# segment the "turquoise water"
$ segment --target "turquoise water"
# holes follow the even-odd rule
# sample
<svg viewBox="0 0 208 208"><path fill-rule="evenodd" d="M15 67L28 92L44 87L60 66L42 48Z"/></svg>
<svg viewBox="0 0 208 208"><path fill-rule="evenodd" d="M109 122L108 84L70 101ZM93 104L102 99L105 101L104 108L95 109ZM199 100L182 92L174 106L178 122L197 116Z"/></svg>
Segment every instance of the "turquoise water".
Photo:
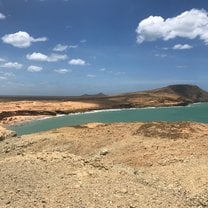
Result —
<svg viewBox="0 0 208 208"><path fill-rule="evenodd" d="M168 107L164 108L164 107L153 108L133 109L117 110L103 111L87 112L89 113L72 114L63 116L59 116L46 119L42 120L37 120L24 124L10 127L10 129L16 131L18 135L29 134L61 127L67 126L71 126L83 124L91 122L101 122L105 123L118 122L129 122L140 121L144 122L151 121L193 121L205 123L208 123L208 103L200 103L182 107Z"/></svg>

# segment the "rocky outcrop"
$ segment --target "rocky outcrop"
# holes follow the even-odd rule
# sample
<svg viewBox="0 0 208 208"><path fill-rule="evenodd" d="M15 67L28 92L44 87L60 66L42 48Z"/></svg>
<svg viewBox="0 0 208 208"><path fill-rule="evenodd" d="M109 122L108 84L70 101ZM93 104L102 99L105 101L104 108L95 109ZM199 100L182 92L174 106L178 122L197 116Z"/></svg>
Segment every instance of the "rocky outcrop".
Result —
<svg viewBox="0 0 208 208"><path fill-rule="evenodd" d="M5 111L0 113L0 120L4 119L3 118L15 116L30 116L45 115L49 115L53 116L57 114L56 112L50 111L46 111L42 110L44 111L27 110L19 110L15 111Z"/></svg>
<svg viewBox="0 0 208 208"><path fill-rule="evenodd" d="M16 133L13 131L11 131L5 128L0 126L0 141L2 141L8 138L10 138L16 136Z"/></svg>

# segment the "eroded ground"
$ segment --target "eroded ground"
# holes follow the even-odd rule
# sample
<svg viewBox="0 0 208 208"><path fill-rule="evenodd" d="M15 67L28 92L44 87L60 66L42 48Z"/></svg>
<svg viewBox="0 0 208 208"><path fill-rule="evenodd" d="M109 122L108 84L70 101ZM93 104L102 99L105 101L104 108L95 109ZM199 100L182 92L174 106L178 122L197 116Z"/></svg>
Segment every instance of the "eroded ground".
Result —
<svg viewBox="0 0 208 208"><path fill-rule="evenodd" d="M0 185L0 207L71 207L75 208L94 207L126 207L208 207L208 137L208 125L195 123L163 123L154 122L148 123L88 124L90 125L63 128L17 138L6 139L0 143L0 172L1 176Z"/></svg>

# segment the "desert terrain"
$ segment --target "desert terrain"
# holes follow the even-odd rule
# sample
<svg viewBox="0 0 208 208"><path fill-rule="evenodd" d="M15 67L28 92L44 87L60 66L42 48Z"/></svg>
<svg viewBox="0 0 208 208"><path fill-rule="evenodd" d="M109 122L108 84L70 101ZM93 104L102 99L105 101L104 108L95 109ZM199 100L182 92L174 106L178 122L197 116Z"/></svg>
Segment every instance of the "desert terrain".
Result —
<svg viewBox="0 0 208 208"><path fill-rule="evenodd" d="M106 96L102 93L95 95L86 95L75 97L28 97L30 96L22 97L0 97L0 124L5 125L28 121L38 118L46 116L54 116L58 114L65 114L77 112L84 112L92 110L105 109L131 108L167 106L179 106L186 105L191 103L200 102L208 102L208 93L196 86L192 85L172 85L166 87L147 91L139 92L128 93Z"/></svg>
<svg viewBox="0 0 208 208"><path fill-rule="evenodd" d="M98 208L111 207L127 207L131 208L138 207L208 207L208 150L208 125L204 124L185 122L180 123L152 122L145 123L88 124L88 125L55 129L51 131L17 137L8 138L0 142L0 172L1 176L0 185L0 207L14 208L43 207L69 207L77 208L94 207Z"/></svg>
<svg viewBox="0 0 208 208"><path fill-rule="evenodd" d="M82 97L66 98L22 98L18 97L12 98L1 98L0 105L0 161L0 208L26 208L30 207L71 208L109 208L113 207L120 208L178 207L208 207L208 152L208 124L185 122L114 123L114 124L93 123L80 126L62 128L28 135L19 136L4 127L8 124L14 124L46 116L53 116L57 114L94 110L98 109L159 106L186 105L190 103L208 101L208 93L195 86L182 85L163 88L150 91L115 95L111 96L92 96L86 95Z"/></svg>

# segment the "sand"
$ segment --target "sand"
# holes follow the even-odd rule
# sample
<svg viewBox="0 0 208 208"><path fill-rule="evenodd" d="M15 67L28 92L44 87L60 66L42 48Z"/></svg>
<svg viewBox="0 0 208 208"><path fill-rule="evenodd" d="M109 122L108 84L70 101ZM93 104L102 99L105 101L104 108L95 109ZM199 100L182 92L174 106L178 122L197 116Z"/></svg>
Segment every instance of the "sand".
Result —
<svg viewBox="0 0 208 208"><path fill-rule="evenodd" d="M31 207L71 207L75 208L94 207L98 208L113 207L143 207L208 207L208 142L208 125L204 124L185 122L181 123L154 122L150 123L127 123L105 124L98 123L81 126L60 128L45 132L7 139L0 142L0 207L26 208Z"/></svg>
<svg viewBox="0 0 208 208"><path fill-rule="evenodd" d="M17 124L23 122L27 122L38 118L42 118L48 116L54 116L62 113L66 114L71 112L75 112L86 111L97 109L99 105L94 103L90 103L71 101L16 101L12 102L0 102L0 114L2 114L2 119L0 119L0 124L3 125L8 125Z"/></svg>

